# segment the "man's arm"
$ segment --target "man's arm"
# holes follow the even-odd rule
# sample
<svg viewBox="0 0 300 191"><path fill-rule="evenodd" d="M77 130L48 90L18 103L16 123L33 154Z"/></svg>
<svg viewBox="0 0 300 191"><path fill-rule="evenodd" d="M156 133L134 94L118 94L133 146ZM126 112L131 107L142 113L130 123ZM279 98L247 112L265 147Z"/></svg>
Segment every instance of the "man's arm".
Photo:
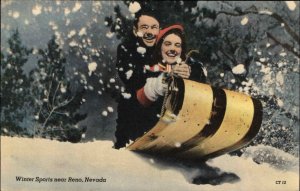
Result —
<svg viewBox="0 0 300 191"><path fill-rule="evenodd" d="M125 84L126 88L132 91L136 91L136 90L141 88L145 84L145 80L142 74L143 70L142 65L137 65L135 64L132 52L122 44L121 43L118 47L117 52L117 60L116 67L120 78L123 82Z"/></svg>

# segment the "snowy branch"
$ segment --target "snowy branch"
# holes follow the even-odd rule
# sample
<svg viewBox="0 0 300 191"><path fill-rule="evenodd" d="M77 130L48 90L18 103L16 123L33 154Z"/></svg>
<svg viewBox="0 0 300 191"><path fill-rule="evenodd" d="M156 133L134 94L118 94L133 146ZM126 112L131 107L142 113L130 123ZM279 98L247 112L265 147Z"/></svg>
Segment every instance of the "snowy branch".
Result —
<svg viewBox="0 0 300 191"><path fill-rule="evenodd" d="M56 97L57 92L62 82L60 81L57 86L54 94L52 100L52 106L54 106L54 102Z"/></svg>
<svg viewBox="0 0 300 191"><path fill-rule="evenodd" d="M241 16L249 14L265 15L270 16L279 22L284 24L284 26L283 26L287 32L299 45L300 41L300 37L299 36L289 25L281 16L276 13L274 13L270 11L263 10L263 11L254 10L251 10L247 11L240 11L233 13L234 12L220 11L217 14L217 16L221 14L223 14L233 16Z"/></svg>

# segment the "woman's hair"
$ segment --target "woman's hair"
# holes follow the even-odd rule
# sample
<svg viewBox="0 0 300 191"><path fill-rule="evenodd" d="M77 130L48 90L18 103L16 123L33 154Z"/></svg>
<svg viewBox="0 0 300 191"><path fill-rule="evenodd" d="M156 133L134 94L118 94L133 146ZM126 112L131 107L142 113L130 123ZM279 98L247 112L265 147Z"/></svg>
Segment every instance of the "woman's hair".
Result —
<svg viewBox="0 0 300 191"><path fill-rule="evenodd" d="M152 65L157 64L159 62L163 64L162 62L163 58L162 57L161 50L162 44L166 36L171 35L169 34L174 34L181 38L182 43L181 45L182 51L180 57L183 61L186 59L186 44L184 35L182 30L175 28L166 32L159 40L156 44L155 47L154 52L152 58Z"/></svg>

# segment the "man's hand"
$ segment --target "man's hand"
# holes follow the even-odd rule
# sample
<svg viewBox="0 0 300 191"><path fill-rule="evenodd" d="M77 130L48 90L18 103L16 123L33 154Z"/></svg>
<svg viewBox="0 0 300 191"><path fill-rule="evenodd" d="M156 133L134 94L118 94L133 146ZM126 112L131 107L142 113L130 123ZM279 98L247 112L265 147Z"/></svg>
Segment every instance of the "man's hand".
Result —
<svg viewBox="0 0 300 191"><path fill-rule="evenodd" d="M190 74L191 74L191 70L189 66L184 62L183 62L176 64L173 69L173 72L179 76L186 79L189 78Z"/></svg>

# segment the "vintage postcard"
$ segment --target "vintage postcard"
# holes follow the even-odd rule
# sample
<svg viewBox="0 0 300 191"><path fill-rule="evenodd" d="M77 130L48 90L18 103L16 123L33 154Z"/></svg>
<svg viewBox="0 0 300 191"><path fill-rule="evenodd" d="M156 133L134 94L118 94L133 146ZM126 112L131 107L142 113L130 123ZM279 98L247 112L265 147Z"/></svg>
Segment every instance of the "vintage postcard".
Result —
<svg viewBox="0 0 300 191"><path fill-rule="evenodd" d="M186 190L223 191L227 190L244 191L299 191L299 130L300 58L299 1L144 1L140 0L106 1L79 1L1 0L1 190L6 191L64 191L99 190L116 191L162 191L166 190L179 191Z"/></svg>

